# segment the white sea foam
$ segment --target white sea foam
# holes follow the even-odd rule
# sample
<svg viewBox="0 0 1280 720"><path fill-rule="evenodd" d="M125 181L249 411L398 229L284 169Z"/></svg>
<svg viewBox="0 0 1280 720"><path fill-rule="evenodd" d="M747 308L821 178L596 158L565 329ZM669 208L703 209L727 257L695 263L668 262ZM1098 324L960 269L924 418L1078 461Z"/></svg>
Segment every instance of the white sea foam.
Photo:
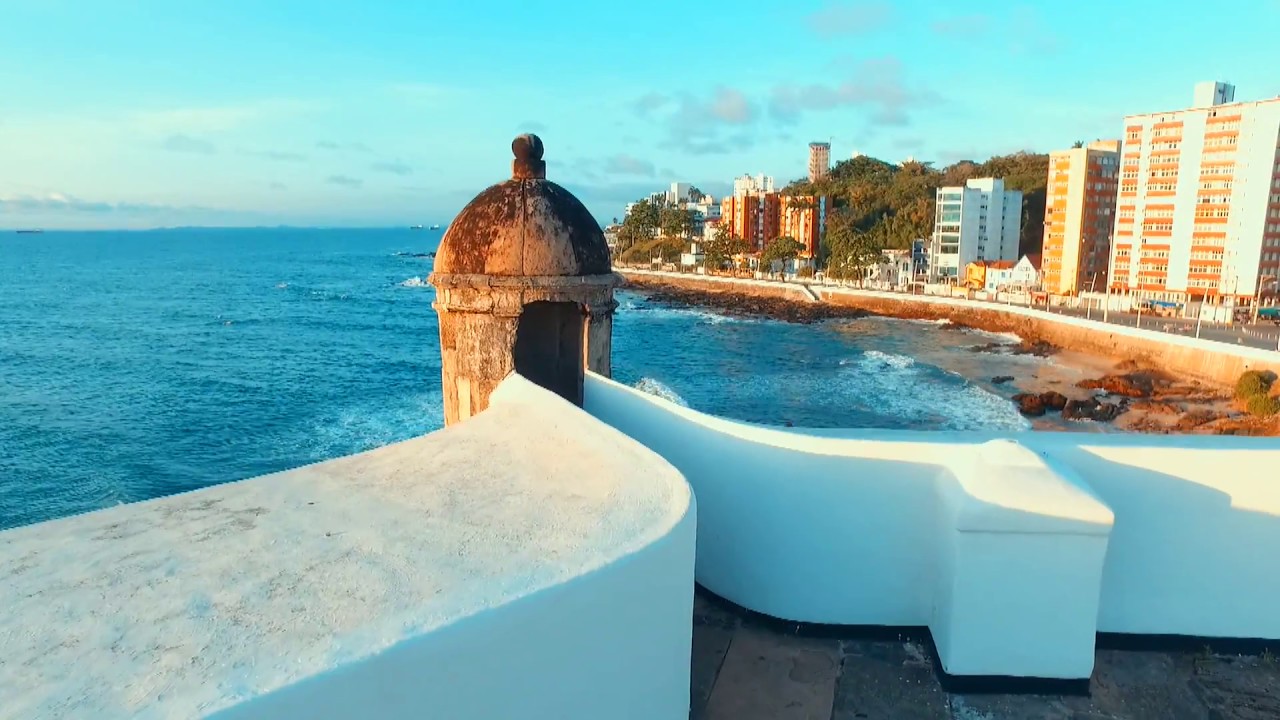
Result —
<svg viewBox="0 0 1280 720"><path fill-rule="evenodd" d="M686 308L651 307L642 309L645 317L664 320L683 319L693 319L699 322L715 325L734 322L751 322L747 319L732 317L705 310Z"/></svg>
<svg viewBox="0 0 1280 720"><path fill-rule="evenodd" d="M937 378L937 372L960 379L956 374L938 370L911 357L877 350L867 350L855 360L840 362L845 368L837 375L834 383L825 383L821 391L843 397L880 415L924 426L961 430L998 430L1017 431L1029 429L1030 424L1007 399L966 381L960 388Z"/></svg>
<svg viewBox="0 0 1280 720"><path fill-rule="evenodd" d="M994 332L972 328L966 328L965 332L983 337L988 338L992 341L1008 344L1017 344L1023 341L1023 337L1011 332Z"/></svg>
<svg viewBox="0 0 1280 720"><path fill-rule="evenodd" d="M641 391L661 398L683 407L688 407L687 403L674 389L662 382L652 378L644 377L635 383L634 387Z"/></svg>
<svg viewBox="0 0 1280 720"><path fill-rule="evenodd" d="M429 286L429 283L425 281L422 277L415 276L407 279L400 283L400 286L405 287L411 287L416 288Z"/></svg>
<svg viewBox="0 0 1280 720"><path fill-rule="evenodd" d="M439 390L404 397L391 404L356 404L320 418L308 428L304 437L298 439L298 443L310 457L316 460L328 459L372 449L411 438L443 427L443 395Z"/></svg>
<svg viewBox="0 0 1280 720"><path fill-rule="evenodd" d="M915 365L917 361L913 358L908 356L884 352L876 350L868 350L863 353L861 365L875 367L889 367L899 369L906 369Z"/></svg>

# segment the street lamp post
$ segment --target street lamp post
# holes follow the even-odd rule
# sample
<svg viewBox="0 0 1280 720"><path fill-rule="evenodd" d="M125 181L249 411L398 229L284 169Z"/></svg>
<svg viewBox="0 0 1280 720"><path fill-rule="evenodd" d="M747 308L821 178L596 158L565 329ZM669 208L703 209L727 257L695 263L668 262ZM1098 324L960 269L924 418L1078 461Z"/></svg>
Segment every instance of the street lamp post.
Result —
<svg viewBox="0 0 1280 720"><path fill-rule="evenodd" d="M1092 274L1090 286L1090 294L1092 295L1096 294L1096 284L1097 274L1096 272ZM1090 302L1086 303L1086 318L1091 320L1091 312L1092 306L1091 302L1092 298L1090 298Z"/></svg>
<svg viewBox="0 0 1280 720"><path fill-rule="evenodd" d="M1109 311L1112 280L1114 276L1114 262L1115 250L1113 242L1114 234L1109 234L1108 241L1109 254L1108 263L1108 269L1106 277L1106 295L1103 313L1103 321L1108 323L1109 317Z"/></svg>

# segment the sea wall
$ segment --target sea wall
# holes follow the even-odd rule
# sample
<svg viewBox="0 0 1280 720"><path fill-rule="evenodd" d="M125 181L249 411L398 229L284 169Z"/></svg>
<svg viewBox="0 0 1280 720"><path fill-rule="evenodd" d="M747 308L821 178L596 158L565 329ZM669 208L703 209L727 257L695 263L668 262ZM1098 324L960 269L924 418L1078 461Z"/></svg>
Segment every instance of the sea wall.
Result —
<svg viewBox="0 0 1280 720"><path fill-rule="evenodd" d="M1270 548L1280 543L1280 439L1031 432L1016 434L872 430L812 430L764 427L709 416L594 375L587 381L586 410L664 456L684 474L698 498L699 527L696 578L708 589L748 608L786 620L854 625L928 626L946 670L954 674L1087 678L1092 667L1095 632L1223 638L1280 638L1280 617L1272 607L1280 585Z"/></svg>
<svg viewBox="0 0 1280 720"><path fill-rule="evenodd" d="M813 285L809 286L822 302L843 307L855 308L886 316L919 319L942 319L997 332L1012 332L1028 340L1042 340L1064 348L1160 368L1179 375L1221 385L1232 385L1243 371L1251 369L1280 370L1280 352L1240 346L1068 316L1022 306L978 302L961 299ZM771 297L784 297L806 303L802 290L786 293L780 289L789 283L638 270L622 269L621 273L634 285L664 285L711 292L767 293Z"/></svg>
<svg viewBox="0 0 1280 720"><path fill-rule="evenodd" d="M0 532L0 648L0 717L113 718L604 718L685 718L688 714L695 516L690 488L665 460L546 391L512 375L499 387L487 412L451 428L377 450L273 475Z"/></svg>

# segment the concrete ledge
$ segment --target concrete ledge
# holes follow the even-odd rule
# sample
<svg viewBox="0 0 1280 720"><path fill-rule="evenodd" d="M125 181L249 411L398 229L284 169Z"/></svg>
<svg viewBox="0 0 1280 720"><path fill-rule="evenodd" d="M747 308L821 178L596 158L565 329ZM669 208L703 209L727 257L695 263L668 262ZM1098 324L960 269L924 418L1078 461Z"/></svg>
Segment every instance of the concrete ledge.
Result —
<svg viewBox="0 0 1280 720"><path fill-rule="evenodd" d="M994 433L773 429L712 417L591 374L586 383L586 410L663 455L685 474L698 499L699 529L696 574L699 584L734 604L783 620L824 625L929 627L948 673L985 682L994 677L1078 680L1089 677L1096 632L1280 640L1280 618L1272 606L1280 585L1271 554L1253 549L1280 546L1280 481L1275 481L1280 439L1260 438L1020 433L1015 443Z"/></svg>
<svg viewBox="0 0 1280 720"><path fill-rule="evenodd" d="M0 533L0 601L7 618L0 630L0 707L4 716L78 718L171 717L431 717L682 718L687 715L695 521L689 488L670 464L556 397L514 375L499 388L488 411L459 426L378 450L273 475Z"/></svg>
<svg viewBox="0 0 1280 720"><path fill-rule="evenodd" d="M1060 463L1055 467L1027 446L1012 439L999 439L985 442L957 455L956 459L948 464L949 479L945 477L941 493L951 514L952 526L956 532L1109 535L1114 519L1112 511L1103 504L1074 472Z"/></svg>
<svg viewBox="0 0 1280 720"><path fill-rule="evenodd" d="M937 551L939 557L935 612L930 624L941 665L951 675L970 676L999 675L1059 679L1089 678L1093 668L1097 615L1107 540L1113 521L1112 512L1087 490L1079 478L1065 479L1032 450L1013 440L992 440L968 450L939 475L938 491L942 499L943 521Z"/></svg>

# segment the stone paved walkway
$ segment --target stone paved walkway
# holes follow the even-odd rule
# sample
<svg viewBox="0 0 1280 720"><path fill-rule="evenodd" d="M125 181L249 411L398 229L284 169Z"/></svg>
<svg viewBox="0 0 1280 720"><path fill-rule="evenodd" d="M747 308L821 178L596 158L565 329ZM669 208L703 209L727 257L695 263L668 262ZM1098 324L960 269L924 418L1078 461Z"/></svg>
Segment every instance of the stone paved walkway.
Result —
<svg viewBox="0 0 1280 720"><path fill-rule="evenodd" d="M695 601L691 693L691 720L1257 720L1280 718L1280 660L1268 654L1253 656L1099 650L1089 696L948 694L939 685L928 646L908 639L858 640L797 635L698 591Z"/></svg>

